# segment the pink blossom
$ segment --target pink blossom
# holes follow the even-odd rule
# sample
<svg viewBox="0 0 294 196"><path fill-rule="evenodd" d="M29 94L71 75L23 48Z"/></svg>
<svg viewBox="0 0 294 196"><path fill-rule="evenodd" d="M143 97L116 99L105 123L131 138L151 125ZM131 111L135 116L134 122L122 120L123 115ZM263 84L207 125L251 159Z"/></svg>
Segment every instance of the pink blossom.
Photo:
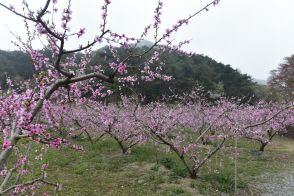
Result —
<svg viewBox="0 0 294 196"><path fill-rule="evenodd" d="M95 38L95 42L96 41L100 43L102 43L103 40L102 39L100 36L96 36Z"/></svg>
<svg viewBox="0 0 294 196"><path fill-rule="evenodd" d="M31 185L28 187L32 190L33 190L37 187L35 185Z"/></svg>
<svg viewBox="0 0 294 196"><path fill-rule="evenodd" d="M56 188L55 186L54 189L55 190L61 190L62 189L62 185L61 184L57 184Z"/></svg>
<svg viewBox="0 0 294 196"><path fill-rule="evenodd" d="M112 94L113 92L114 91L108 90L107 91L108 95Z"/></svg>
<svg viewBox="0 0 294 196"><path fill-rule="evenodd" d="M9 8L14 11L15 11L15 9L14 5L9 4Z"/></svg>
<svg viewBox="0 0 294 196"><path fill-rule="evenodd" d="M2 149L5 151L9 149L10 147L11 149L10 143L11 145L11 141L9 140L4 140L3 142Z"/></svg>
<svg viewBox="0 0 294 196"><path fill-rule="evenodd" d="M78 33L78 38L79 38L86 32L84 30L86 29L80 29L80 31Z"/></svg>
<svg viewBox="0 0 294 196"><path fill-rule="evenodd" d="M38 134L40 132L36 129L32 129L31 132L34 134Z"/></svg>
<svg viewBox="0 0 294 196"><path fill-rule="evenodd" d="M7 77L7 79L6 83L11 86L13 86L12 82L9 77L8 79Z"/></svg>
<svg viewBox="0 0 294 196"><path fill-rule="evenodd" d="M64 9L63 12L65 14L72 15L72 11L68 8L66 9Z"/></svg>
<svg viewBox="0 0 294 196"><path fill-rule="evenodd" d="M46 139L49 139L51 134L50 133L46 133L45 136Z"/></svg>
<svg viewBox="0 0 294 196"><path fill-rule="evenodd" d="M73 18L69 15L62 15L62 19L60 20L68 22Z"/></svg>
<svg viewBox="0 0 294 196"><path fill-rule="evenodd" d="M71 137L75 134L71 133L70 133L66 136L69 137Z"/></svg>
<svg viewBox="0 0 294 196"><path fill-rule="evenodd" d="M117 66L117 64L113 62L108 64L110 65L109 66L113 69Z"/></svg>
<svg viewBox="0 0 294 196"><path fill-rule="evenodd" d="M104 13L101 15L103 20L105 20L107 16L107 15L108 14Z"/></svg>
<svg viewBox="0 0 294 196"><path fill-rule="evenodd" d="M6 176L7 174L7 170L5 169L1 171L0 174L2 176Z"/></svg>
<svg viewBox="0 0 294 196"><path fill-rule="evenodd" d="M110 4L112 3L108 0L104 0L105 4Z"/></svg>
<svg viewBox="0 0 294 196"><path fill-rule="evenodd" d="M66 30L67 28L67 23L65 23L63 22L61 26L62 28Z"/></svg>
<svg viewBox="0 0 294 196"><path fill-rule="evenodd" d="M178 29L178 26L177 25L173 25L173 29L176 33Z"/></svg>
<svg viewBox="0 0 294 196"><path fill-rule="evenodd" d="M27 14L29 18L33 18L33 12L30 12Z"/></svg>

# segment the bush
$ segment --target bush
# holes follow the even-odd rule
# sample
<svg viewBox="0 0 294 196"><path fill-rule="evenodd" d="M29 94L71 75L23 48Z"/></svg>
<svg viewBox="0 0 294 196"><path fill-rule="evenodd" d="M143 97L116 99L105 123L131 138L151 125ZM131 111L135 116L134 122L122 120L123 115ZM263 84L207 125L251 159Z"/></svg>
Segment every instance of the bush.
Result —
<svg viewBox="0 0 294 196"><path fill-rule="evenodd" d="M160 163L166 167L167 169L171 169L177 165L175 160L173 158L169 157L163 157L162 159L161 157Z"/></svg>
<svg viewBox="0 0 294 196"><path fill-rule="evenodd" d="M219 173L213 173L205 175L205 180L210 182L213 185L220 191L229 192L233 191L235 187L235 181L234 174L230 172L223 171L219 171ZM237 188L245 188L248 186L247 183L240 178L238 178L237 183Z"/></svg>
<svg viewBox="0 0 294 196"><path fill-rule="evenodd" d="M173 176L177 176L186 177L188 173L188 171L186 167L184 166L177 166L179 165L175 166L172 168L172 174Z"/></svg>
<svg viewBox="0 0 294 196"><path fill-rule="evenodd" d="M164 168L170 169L172 172L172 176L177 176L186 177L188 173L188 171L186 167L182 165L179 165L173 158L169 157L163 157L162 159L161 157L160 163L166 167Z"/></svg>

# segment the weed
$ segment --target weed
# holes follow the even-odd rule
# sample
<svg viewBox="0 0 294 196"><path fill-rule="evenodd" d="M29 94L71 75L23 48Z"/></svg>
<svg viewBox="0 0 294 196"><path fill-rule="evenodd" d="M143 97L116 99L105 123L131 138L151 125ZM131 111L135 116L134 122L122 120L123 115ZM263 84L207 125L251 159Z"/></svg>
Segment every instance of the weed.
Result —
<svg viewBox="0 0 294 196"><path fill-rule="evenodd" d="M168 178L167 182L168 184L172 184L172 178Z"/></svg>
<svg viewBox="0 0 294 196"><path fill-rule="evenodd" d="M200 183L199 186L199 192L202 194L206 194L207 192L207 188L208 188L206 184L204 183Z"/></svg>
<svg viewBox="0 0 294 196"><path fill-rule="evenodd" d="M157 164L153 166L150 168L150 169L154 171L158 171L159 170L159 166L161 166Z"/></svg>
<svg viewBox="0 0 294 196"><path fill-rule="evenodd" d="M181 187L174 187L173 189L172 187L172 192L177 195L183 193L185 193L185 190Z"/></svg>
<svg viewBox="0 0 294 196"><path fill-rule="evenodd" d="M176 163L174 159L170 157L162 157L160 161L162 165L163 165L168 169L173 169L171 168L175 167Z"/></svg>
<svg viewBox="0 0 294 196"><path fill-rule="evenodd" d="M216 148L219 144L215 142L211 145L214 145L212 146Z"/></svg>
<svg viewBox="0 0 294 196"><path fill-rule="evenodd" d="M207 139L205 143L207 145L212 145L213 143L211 140Z"/></svg>
<svg viewBox="0 0 294 196"><path fill-rule="evenodd" d="M173 176L177 176L186 177L188 173L188 171L186 167L181 165L180 166L176 166L172 167L172 174Z"/></svg>
<svg viewBox="0 0 294 196"><path fill-rule="evenodd" d="M173 182L176 184L180 184L181 182L181 181L177 179Z"/></svg>
<svg viewBox="0 0 294 196"><path fill-rule="evenodd" d="M161 175L159 176L158 177L156 180L157 183L160 184L164 183L165 182L165 178Z"/></svg>
<svg viewBox="0 0 294 196"><path fill-rule="evenodd" d="M150 174L149 176L149 180L152 181L153 181L157 178L156 177L154 174Z"/></svg>
<svg viewBox="0 0 294 196"><path fill-rule="evenodd" d="M217 179L219 183L223 184L227 184L230 183L230 177L227 173L223 172L218 172L220 173L216 174Z"/></svg>
<svg viewBox="0 0 294 196"><path fill-rule="evenodd" d="M161 161L160 159L161 164L165 166L166 168L171 170L172 172L171 176L177 176L186 177L188 173L187 168L184 166L177 163L174 158L165 156L166 157L161 158Z"/></svg>
<svg viewBox="0 0 294 196"><path fill-rule="evenodd" d="M211 183L212 185L213 186L220 191L226 192L230 192L234 190L235 184L235 180L233 172L223 171L222 170L218 172L220 173L213 173L206 175L205 176L205 180ZM248 186L248 185L242 178L238 178L237 181L237 188L247 188Z"/></svg>

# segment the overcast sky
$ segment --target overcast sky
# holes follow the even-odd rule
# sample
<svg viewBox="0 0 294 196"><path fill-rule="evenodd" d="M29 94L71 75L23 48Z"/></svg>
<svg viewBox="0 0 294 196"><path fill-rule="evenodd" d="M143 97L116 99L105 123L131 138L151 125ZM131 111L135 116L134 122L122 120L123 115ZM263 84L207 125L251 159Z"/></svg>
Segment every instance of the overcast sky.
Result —
<svg viewBox="0 0 294 196"><path fill-rule="evenodd" d="M221 0L218 6L210 8L208 12L203 12L193 18L188 25L180 29L174 37L175 41L192 40L190 44L183 49L190 51L194 51L199 54L203 54L225 64L229 64L234 68L239 69L242 73L246 73L254 78L261 79L267 79L269 75L269 71L278 67L279 64L283 62L283 58L294 54L294 0ZM123 33L129 36L139 37L146 26L153 23L153 12L158 2L157 0L112 0L109 10L108 22L107 27L114 32ZM86 44L87 40L91 40L100 33L98 27L101 22L101 10L102 0L72 0L73 19L70 26L72 32L77 31L81 28L86 28L86 35L79 39L70 39L66 46L68 48L75 48L80 44ZM170 28L178 19L182 19L192 14L201 9L211 1L208 0L163 0L161 35L166 28ZM10 34L8 29L21 35L25 35L24 26L20 18L0 7L0 49L5 50L13 50L17 49L9 42L16 39ZM21 11L20 0L0 0L0 2L7 5L11 4L15 5L16 10ZM64 7L67 1L65 0L59 0L59 13L55 16L58 22L61 17L61 11ZM46 1L42 0L36 1L29 1L32 10L39 7ZM153 32L146 38L150 41L153 41ZM103 45L98 45L94 49L101 47ZM42 46L36 44L37 48Z"/></svg>

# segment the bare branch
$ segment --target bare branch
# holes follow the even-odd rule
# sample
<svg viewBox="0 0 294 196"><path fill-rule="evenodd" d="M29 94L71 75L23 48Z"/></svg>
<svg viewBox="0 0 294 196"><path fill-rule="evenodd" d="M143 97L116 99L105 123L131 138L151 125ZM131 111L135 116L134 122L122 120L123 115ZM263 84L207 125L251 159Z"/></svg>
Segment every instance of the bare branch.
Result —
<svg viewBox="0 0 294 196"><path fill-rule="evenodd" d="M13 13L27 20L34 21L32 22L36 22L38 21L32 18L27 17L13 10L1 3L0 2L0 6L1 6L7 9Z"/></svg>

